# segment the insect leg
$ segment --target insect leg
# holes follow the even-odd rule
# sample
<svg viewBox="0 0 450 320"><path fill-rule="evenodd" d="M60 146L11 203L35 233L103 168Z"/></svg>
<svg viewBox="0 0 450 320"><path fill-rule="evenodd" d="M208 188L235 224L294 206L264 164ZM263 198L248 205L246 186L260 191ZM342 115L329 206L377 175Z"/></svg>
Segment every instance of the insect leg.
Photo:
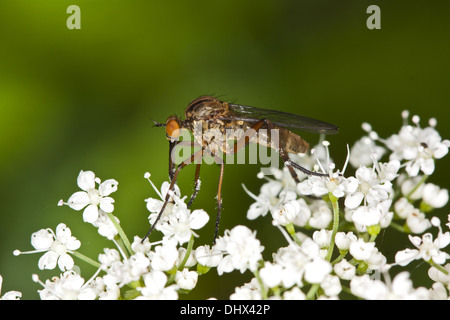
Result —
<svg viewBox="0 0 450 320"><path fill-rule="evenodd" d="M303 167L292 161L289 157L288 153L283 145L278 141L270 141L275 144L275 146L279 153L284 163L288 168L293 179L299 184L298 176L294 169L294 168L299 170L308 175L324 176L328 176L328 174L316 172L311 171ZM273 129L276 129L272 122L266 119L262 120L266 126L269 132ZM255 126L259 124L262 121L259 121ZM258 131L262 126L260 124Z"/></svg>
<svg viewBox="0 0 450 320"><path fill-rule="evenodd" d="M155 221L150 228L150 229L141 241L142 242L149 236L160 219L169 201L170 197L170 191L173 191L178 175L181 170L182 169L189 164L202 157L203 153L203 149L192 154L190 158L182 162L177 168L174 172L170 185L168 190L162 207Z"/></svg>
<svg viewBox="0 0 450 320"><path fill-rule="evenodd" d="M224 170L224 163L221 164L220 172L218 188L217 196L218 210L216 220L214 237L213 241L213 245L215 244L217 236L218 236L219 224L222 206L222 199L221 195L223 178Z"/></svg>
<svg viewBox="0 0 450 320"><path fill-rule="evenodd" d="M200 189L200 179L199 181L200 168L201 164L197 164L196 167L195 178L194 187L194 191L187 205L187 208L189 208L192 204L198 193Z"/></svg>

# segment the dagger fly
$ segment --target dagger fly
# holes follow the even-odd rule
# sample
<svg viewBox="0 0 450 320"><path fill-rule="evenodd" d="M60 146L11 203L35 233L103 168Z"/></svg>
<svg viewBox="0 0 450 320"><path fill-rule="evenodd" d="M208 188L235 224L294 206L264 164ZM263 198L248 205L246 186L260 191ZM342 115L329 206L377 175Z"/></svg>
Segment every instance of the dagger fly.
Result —
<svg viewBox="0 0 450 320"><path fill-rule="evenodd" d="M156 123L156 126L165 127L166 136L169 141L169 173L170 183L169 190L173 191L180 171L189 164L195 164L194 191L187 205L191 206L199 190L200 167L205 156L211 156L220 167L217 195L218 210L215 224L214 243L217 237L222 206L222 199L221 195L225 161L221 155L232 156L252 142L275 149L296 182L299 182L295 169L309 175L326 176L328 174L311 171L292 161L289 157L289 153L297 154L307 152L309 148L308 142L292 131L301 131L322 134L337 134L339 129L335 125L303 116L284 112L241 105L226 102L210 96L202 96L190 102L185 111L185 119L183 120L176 116L170 116L164 124ZM189 157L177 165L175 158L177 148L183 145L200 149L191 153ZM170 196L168 191L164 203L155 221L142 241L150 234L161 217L169 201ZM187 141L186 134L193 137L192 141Z"/></svg>

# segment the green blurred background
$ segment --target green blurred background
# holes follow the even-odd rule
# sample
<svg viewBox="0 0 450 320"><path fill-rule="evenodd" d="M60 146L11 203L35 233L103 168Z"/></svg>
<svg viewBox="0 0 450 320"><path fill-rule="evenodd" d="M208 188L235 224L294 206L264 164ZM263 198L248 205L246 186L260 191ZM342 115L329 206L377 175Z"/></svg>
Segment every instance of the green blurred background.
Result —
<svg viewBox="0 0 450 320"><path fill-rule="evenodd" d="M102 179L114 178L119 181L119 190L112 195L116 199L115 213L129 237L145 234L149 228L144 199L157 196L142 175L148 170L158 187L167 177L168 145L162 129L153 127L152 119L163 122L170 114L182 114L189 101L200 95L211 94L243 104L297 113L337 124L342 128L339 135L330 137L332 155L340 168L346 157L346 146L362 136L361 122L368 121L383 138L398 131L402 123L400 114L405 108L420 115L424 126L430 116L438 119L438 130L444 138L449 138L450 66L450 1L324 1L164 1L1 0L0 5L0 191L2 207L0 211L0 273L4 278L2 292L19 289L25 299L36 299L39 286L31 281L31 273L38 273L43 281L60 271L42 272L37 267L38 255L13 257L13 249L31 250L30 234L42 228L55 228L58 223L65 222L82 244L80 252L95 258L102 248L114 246L100 237L92 226L83 223L81 213L55 204L78 190L76 178L80 170L92 170ZM258 165L229 165L225 169L221 231L242 223L255 230L266 248L264 252L266 258L285 241L272 226L269 217L252 221L246 220L246 210L253 200L242 191L241 182L256 194L262 181L257 179ZM202 189L193 207L205 209L212 217L196 244L211 243L216 210L215 197L219 170L213 165L202 167ZM219 279L214 270L201 278L197 287L189 297L201 299L210 297L227 298L236 286L248 281L252 275L235 272ZM395 230L383 234L382 243L390 262L396 250L412 246L405 236L396 241ZM449 189L450 162L448 157L437 162L437 174L429 180ZM367 7L375 3L381 7L381 30L370 30L366 27ZM81 30L68 30L66 8L73 3L81 8ZM182 171L179 183L183 194L191 194L194 167ZM95 270L76 260L86 280ZM446 220L447 209L439 210L441 218ZM308 135L309 142L314 143L318 136Z"/></svg>

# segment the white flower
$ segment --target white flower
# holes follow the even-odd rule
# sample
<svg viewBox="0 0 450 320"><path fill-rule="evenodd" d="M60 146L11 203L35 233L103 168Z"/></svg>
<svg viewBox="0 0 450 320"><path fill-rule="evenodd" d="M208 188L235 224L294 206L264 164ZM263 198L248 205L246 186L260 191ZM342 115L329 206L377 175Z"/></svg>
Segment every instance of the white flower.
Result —
<svg viewBox="0 0 450 320"><path fill-rule="evenodd" d="M315 257L311 262L307 263L304 267L304 278L307 282L312 283L321 283L329 274L332 270L332 264L320 257Z"/></svg>
<svg viewBox="0 0 450 320"><path fill-rule="evenodd" d="M113 263L122 261L121 260L120 252L115 249L104 248L104 252L103 254L99 254L98 259L100 263L102 268L105 270L110 267Z"/></svg>
<svg viewBox="0 0 450 320"><path fill-rule="evenodd" d="M444 207L447 203L449 199L449 194L447 189L442 189L438 186L431 183L427 183L423 188L422 193L422 197L424 202L433 208L440 208Z"/></svg>
<svg viewBox="0 0 450 320"><path fill-rule="evenodd" d="M335 243L339 250L341 251L345 251L349 250L350 244L356 241L357 241L357 237L351 232L346 233L342 232L337 232L335 238Z"/></svg>
<svg viewBox="0 0 450 320"><path fill-rule="evenodd" d="M414 206L404 197L401 198L395 202L394 207L396 213L399 217L404 219L408 217L413 212L414 208Z"/></svg>
<svg viewBox="0 0 450 320"><path fill-rule="evenodd" d="M446 274L433 266L428 270L428 274L429 276L433 281L440 282L447 285L448 287L450 284L450 263L447 263L444 267L448 274Z"/></svg>
<svg viewBox="0 0 450 320"><path fill-rule="evenodd" d="M21 296L22 298L22 293L18 291L9 291L1 295L1 291L3 282L3 278L0 274L0 300L20 300Z"/></svg>
<svg viewBox="0 0 450 320"><path fill-rule="evenodd" d="M39 281L37 275L33 276L34 281L39 283L45 288L42 290L38 290L41 300L93 300L97 297L95 290L78 274L71 270L65 272L59 277L53 277L52 280L46 280L45 284Z"/></svg>
<svg viewBox="0 0 450 320"><path fill-rule="evenodd" d="M259 284L256 278L254 278L248 283L247 283L240 287L236 287L234 293L230 295L230 300L261 300L262 298L260 289Z"/></svg>
<svg viewBox="0 0 450 320"><path fill-rule="evenodd" d="M305 217L309 215L310 217L308 221L309 226L318 229L326 228L332 220L332 211L326 202L322 200L315 200L309 205L303 206L299 214L296 218L293 223L297 225L302 226L301 222L298 222L299 217Z"/></svg>
<svg viewBox="0 0 450 320"><path fill-rule="evenodd" d="M375 243L373 242L365 242L363 239L359 238L358 240L351 243L349 249L350 254L357 260L359 261L363 261L368 260L371 256L375 249Z"/></svg>
<svg viewBox="0 0 450 320"><path fill-rule="evenodd" d="M370 226L377 225L380 223L381 217L381 211L376 208L377 207L365 206L361 206L356 209L353 214L352 217L353 222L362 225L366 227Z"/></svg>
<svg viewBox="0 0 450 320"><path fill-rule="evenodd" d="M356 267L348 262L345 258L343 260L339 262L334 265L334 271L338 277L344 280L350 280L355 276L356 272Z"/></svg>
<svg viewBox="0 0 450 320"><path fill-rule="evenodd" d="M101 268L106 271L107 274L103 277L104 284L109 287L113 287L117 284L120 288L131 282L139 280L142 275L148 273L150 265L150 260L145 254L138 252L123 261L117 260L117 253L114 251L105 251L106 255L99 255L99 259L101 263Z"/></svg>
<svg viewBox="0 0 450 320"><path fill-rule="evenodd" d="M99 208L105 212L110 213L114 210L114 199L108 196L117 190L118 182L113 179L109 179L101 183L100 179L95 177L95 174L91 171L80 171L77 181L78 186L84 191L75 192L68 200L66 204L73 209L78 211L84 208L83 215L83 219L85 222L94 223L99 216ZM96 183L100 185L96 190ZM64 202L60 202L61 205Z"/></svg>
<svg viewBox="0 0 450 320"><path fill-rule="evenodd" d="M161 271L154 270L148 273L143 276L145 287L138 287L137 290L141 292L142 295L136 298L136 300L142 300L146 299L153 300L175 300L178 298L177 287L176 285L165 286L168 279L165 273Z"/></svg>
<svg viewBox="0 0 450 320"><path fill-rule="evenodd" d="M99 209L98 212L98 218L91 224L98 228L98 233L103 236L110 240L114 239L114 238L118 233L118 231L114 224L110 218L103 210ZM114 216L111 218L115 219L118 224L120 223L119 219Z"/></svg>
<svg viewBox="0 0 450 320"><path fill-rule="evenodd" d="M249 194L256 202L250 205L250 207L247 212L247 219L253 220L260 216L264 216L273 208L277 206L280 201L278 196L283 187L282 183L272 180L267 183L263 184L260 190L260 194L257 196L252 193L243 185L243 187L247 194Z"/></svg>
<svg viewBox="0 0 450 320"><path fill-rule="evenodd" d="M427 219L425 214L421 212L410 203L406 198L402 197L394 203L394 208L397 215L401 218L406 219L406 224L409 229L412 233L418 234L422 233L431 226L431 222Z"/></svg>
<svg viewBox="0 0 450 320"><path fill-rule="evenodd" d="M296 286L289 290L284 292L283 295L283 299L286 300L304 300L306 299L306 295Z"/></svg>
<svg viewBox="0 0 450 320"><path fill-rule="evenodd" d="M353 277L350 283L350 288L352 293L364 299L371 300L387 300L385 299L398 300L402 299L407 300L421 300L429 298L428 290L422 287L415 289L413 287L408 272L400 272L394 279L390 285L385 284L381 280L371 279L368 274Z"/></svg>
<svg viewBox="0 0 450 320"><path fill-rule="evenodd" d="M195 258L199 264L208 267L215 267L219 264L223 257L222 251L220 251L215 245L211 248L208 244L203 246L199 246L195 251Z"/></svg>
<svg viewBox="0 0 450 320"><path fill-rule="evenodd" d="M331 240L332 230L328 230L322 229L318 231L316 231L314 232L312 238L317 245L321 248L328 248L330 244Z"/></svg>
<svg viewBox="0 0 450 320"><path fill-rule="evenodd" d="M189 268L195 266L197 263L197 259L196 261L194 252L191 252L187 258L184 263L184 267ZM183 247L179 247L178 250L178 259L176 263L178 267L179 266L180 266L182 262L183 262L185 258L187 253L187 249Z"/></svg>
<svg viewBox="0 0 450 320"><path fill-rule="evenodd" d="M78 249L81 245L80 241L73 237L69 228L67 228L65 224L61 223L56 227L56 234L50 229L42 229L32 234L31 239L31 244L36 250L24 252L17 250L14 251L14 255L45 252L43 256L39 259L38 265L39 269L54 269L58 263L58 265L61 271L69 270L73 268L74 264L73 258L68 253Z"/></svg>
<svg viewBox="0 0 450 320"><path fill-rule="evenodd" d="M180 199L179 194L179 189L176 189L176 192L171 196L175 203L168 203L160 219L156 225L155 228L163 233L166 237L173 237L181 245L189 241L192 235L196 236L196 234L193 230L201 229L209 220L208 214L203 210L195 210L191 213L184 202L185 198ZM154 224L165 200L165 196L168 192L169 184L164 182L161 189L161 200L150 198L145 200L147 203L147 209L152 212L149 216L149 220L152 225Z"/></svg>
<svg viewBox="0 0 450 320"><path fill-rule="evenodd" d="M367 136L363 136L362 138L355 142L351 150L350 155L349 161L351 165L355 168L362 166L367 166L373 163L374 157L376 161L377 160L381 159L386 150L382 147L376 145L374 140Z"/></svg>
<svg viewBox="0 0 450 320"><path fill-rule="evenodd" d="M346 197L345 202L345 206L348 208L353 209L359 206L364 199L366 205L376 206L380 202L388 199L391 193L393 193L392 184L389 180L384 179L380 179L374 169L365 167L360 167L356 172L355 176L356 176L358 182L358 186L357 190ZM390 178L395 178L394 174L382 172ZM387 166L382 166L383 168L387 168ZM398 160L396 163L399 165ZM377 166L378 169L381 166Z"/></svg>
<svg viewBox="0 0 450 320"><path fill-rule="evenodd" d="M273 264L269 262L264 263L264 267L259 270L259 272L261 279L266 286L270 288L280 285L282 278L282 266L277 264Z"/></svg>
<svg viewBox="0 0 450 320"><path fill-rule="evenodd" d="M406 180L404 175L402 175L399 180L401 183L401 189L402 193L404 196L408 196L408 199L413 200L417 200L422 198L424 184L419 182L421 181L423 177L422 176L418 176L407 179Z"/></svg>
<svg viewBox="0 0 450 320"><path fill-rule="evenodd" d="M313 195L319 197L331 193L337 198L343 197L347 194L351 194L355 192L358 186L357 178L352 177L346 178L336 172L329 177L310 176L305 180L299 183L297 187L300 194L307 195Z"/></svg>
<svg viewBox="0 0 450 320"><path fill-rule="evenodd" d="M320 285L321 287L324 291L326 296L331 297L335 297L341 292L342 288L340 281L338 277L333 275L327 274L321 282Z"/></svg>
<svg viewBox="0 0 450 320"><path fill-rule="evenodd" d="M417 119L416 126L407 125L403 126L398 134L395 134L385 140L386 146L393 151L389 159L396 159L400 161L407 160L406 165L406 172L412 177L416 177L421 170L424 174L431 175L435 170L434 159L440 159L448 153L448 149L450 145L450 141L442 139L434 127L419 128Z"/></svg>
<svg viewBox="0 0 450 320"><path fill-rule="evenodd" d="M256 233L244 226L239 225L230 230L226 230L223 236L218 238L216 242L216 248L224 253L224 257L220 262L217 268L219 275L221 275L225 272L230 272L236 269L242 273L246 270L255 271L258 265L258 261L262 259L261 253L264 248L256 237Z"/></svg>
<svg viewBox="0 0 450 320"><path fill-rule="evenodd" d="M301 206L300 202L296 200L292 200L288 202L280 205L276 208L271 211L272 216L274 225L280 225L284 226L290 223L292 223L297 216L300 212ZM305 225L309 216L304 223ZM296 194L292 192L295 195Z"/></svg>
<svg viewBox="0 0 450 320"><path fill-rule="evenodd" d="M431 233L426 233L421 237L408 235L409 239L417 249L407 249L397 252L395 256L395 262L401 266L405 266L414 260L418 259L422 259L427 262L432 261L437 264L443 264L450 256L447 252L439 250L446 247L450 242L450 232L443 233L438 220L435 216L432 220L433 225L439 228L439 232L438 235L434 241Z"/></svg>
<svg viewBox="0 0 450 320"><path fill-rule="evenodd" d="M150 252L149 255L150 260L152 269L160 271L167 271L173 268L178 259L179 255L178 251L176 246L177 242L173 240L169 240L167 241L163 241L162 245L155 247L154 252Z"/></svg>
<svg viewBox="0 0 450 320"><path fill-rule="evenodd" d="M181 271L177 271L176 273L175 280L179 288L187 290L191 290L196 286L198 279L198 273L194 271L190 271L186 268Z"/></svg>
<svg viewBox="0 0 450 320"><path fill-rule="evenodd" d="M412 212L407 216L406 220L406 224L411 232L417 234L423 233L425 230L431 227L431 222L427 219L425 214L419 211L419 209L415 208L414 208Z"/></svg>

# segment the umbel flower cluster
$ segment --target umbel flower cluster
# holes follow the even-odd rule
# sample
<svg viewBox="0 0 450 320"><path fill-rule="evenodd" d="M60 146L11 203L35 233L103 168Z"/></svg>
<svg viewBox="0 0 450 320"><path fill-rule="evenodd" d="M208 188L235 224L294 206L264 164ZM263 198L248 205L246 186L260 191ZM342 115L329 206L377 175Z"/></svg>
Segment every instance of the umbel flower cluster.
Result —
<svg viewBox="0 0 450 320"><path fill-rule="evenodd" d="M96 257L90 258L81 253L82 245L66 224L59 223L54 230L49 228L36 231L31 237L32 251L22 252L16 249L13 254L36 253L41 255L38 261L38 269L58 269L57 274L52 279L42 280L36 274L31 277L37 284L40 299L177 299L181 293L190 293L206 272L216 272L220 275L232 272L249 273L249 282L236 287L229 299L332 299L347 298L370 299L449 299L450 269L448 247L450 240L449 222L450 216L438 218L433 211L446 205L449 199L448 191L430 182L429 177L435 172L435 161L445 156L450 146L450 141L442 139L436 129L436 120L431 119L427 127L422 128L418 116L413 116L410 123L408 112L403 112L403 125L398 133L382 140L368 123L362 124L366 134L348 150L348 156L342 169L337 169L330 156L328 141L321 141L310 155L294 155L293 160L305 167L327 173L327 177L302 175L300 183L295 182L286 168L272 168L273 175L257 174L264 182L259 191L254 193L243 186L244 190L255 202L248 208L247 217L251 220L270 214L273 226L285 237L285 244L272 254L272 259L263 259L264 247L254 231L242 225L224 231L213 246L206 245L196 246L197 232L209 221L209 216L203 209L190 210L178 187L168 195L172 198L155 228L162 234L161 240L153 243L136 236L130 241L121 228L120 222L114 214L114 200L111 196L118 188L118 182L112 178L103 182L91 171L81 171L76 182L81 190L59 203L81 212L84 221L98 229L98 233L111 241L111 248L106 248ZM389 258L380 249L383 231L390 227L403 236L407 245ZM158 197L146 199L150 225L155 221L169 188L169 182L163 182L161 188L156 188L147 172L145 176L154 189ZM429 287L417 287L405 266L416 263L428 264ZM98 268L95 273L87 277L76 271L74 258L83 260ZM11 291L3 294L2 299L21 299L21 292ZM355 169L353 176L346 174L348 164Z"/></svg>

